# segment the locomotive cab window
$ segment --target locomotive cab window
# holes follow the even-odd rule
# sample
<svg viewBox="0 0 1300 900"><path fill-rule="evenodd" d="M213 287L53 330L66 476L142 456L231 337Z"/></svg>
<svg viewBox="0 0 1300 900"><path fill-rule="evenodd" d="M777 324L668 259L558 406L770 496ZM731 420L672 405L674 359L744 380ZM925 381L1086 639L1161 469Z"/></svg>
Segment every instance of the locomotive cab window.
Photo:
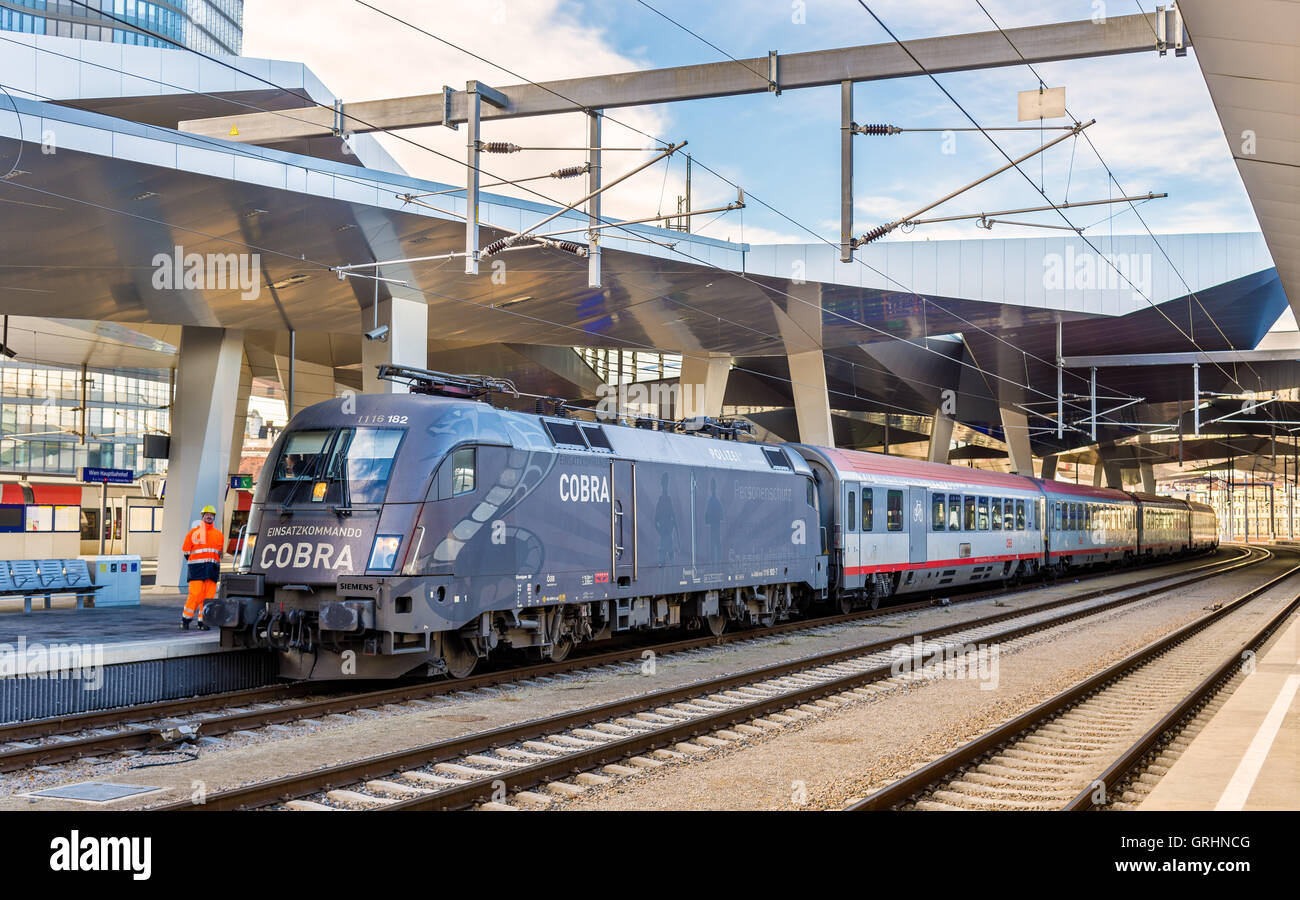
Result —
<svg viewBox="0 0 1300 900"><path fill-rule="evenodd" d="M307 430L288 435L274 470L268 502L284 504L307 503L346 507L356 503L379 503L383 501L404 430L393 428L347 427L333 430Z"/></svg>
<svg viewBox="0 0 1300 900"><path fill-rule="evenodd" d="M451 474L451 493L453 497L473 492L475 488L476 478L476 455L474 447L456 449L451 458L452 469Z"/></svg>
<svg viewBox="0 0 1300 900"><path fill-rule="evenodd" d="M862 491L861 503L862 501L862 514L861 519L863 532L873 532L874 510L873 489L865 488Z"/></svg>
<svg viewBox="0 0 1300 900"><path fill-rule="evenodd" d="M937 531L941 531L945 530L946 524L946 503L944 494L934 494L932 497L932 530Z"/></svg>
<svg viewBox="0 0 1300 900"><path fill-rule="evenodd" d="M887 495L887 531L901 531L903 526L903 506L901 490L888 490Z"/></svg>

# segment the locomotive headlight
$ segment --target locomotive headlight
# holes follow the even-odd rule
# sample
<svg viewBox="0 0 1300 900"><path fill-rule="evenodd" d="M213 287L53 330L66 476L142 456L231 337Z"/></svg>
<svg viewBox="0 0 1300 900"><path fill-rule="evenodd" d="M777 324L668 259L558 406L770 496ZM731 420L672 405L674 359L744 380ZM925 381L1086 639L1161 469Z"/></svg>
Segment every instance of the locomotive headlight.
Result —
<svg viewBox="0 0 1300 900"><path fill-rule="evenodd" d="M238 571L245 572L249 571L252 566L254 558L254 552L257 540L257 533L245 535L244 543L240 549L240 554L236 566Z"/></svg>
<svg viewBox="0 0 1300 900"><path fill-rule="evenodd" d="M396 565L398 551L402 540L401 536L393 535L378 535L375 539L367 567L368 570L391 571Z"/></svg>

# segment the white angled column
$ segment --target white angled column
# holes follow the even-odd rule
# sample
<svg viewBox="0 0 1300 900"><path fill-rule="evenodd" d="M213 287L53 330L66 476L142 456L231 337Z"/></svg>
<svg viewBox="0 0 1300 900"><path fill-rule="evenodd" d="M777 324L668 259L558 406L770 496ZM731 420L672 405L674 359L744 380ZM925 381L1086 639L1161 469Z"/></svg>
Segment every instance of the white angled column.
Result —
<svg viewBox="0 0 1300 900"><path fill-rule="evenodd" d="M930 436L928 455L928 461L947 464L955 422L953 419L937 411L932 420L932 430Z"/></svg>
<svg viewBox="0 0 1300 900"><path fill-rule="evenodd" d="M683 356L679 383L679 393L677 403L678 417L683 419L703 416L716 417L721 415L731 362L730 355L711 355L707 359L696 356Z"/></svg>
<svg viewBox="0 0 1300 900"><path fill-rule="evenodd" d="M217 521L223 521L222 507L226 492L243 358L243 334L242 330L189 326L182 328L164 506L164 523L160 541L157 586L177 588L185 582L181 546L186 532L199 518L200 509L209 503L217 508Z"/></svg>
<svg viewBox="0 0 1300 900"><path fill-rule="evenodd" d="M406 393L406 387L387 380L380 380L377 375L378 365L386 363L424 368L428 367L428 306L422 301L395 296L379 302L379 324L389 326L384 341L363 339L362 355L363 367L363 392L368 393ZM361 328L363 334L374 329L374 313L369 309L362 311Z"/></svg>
<svg viewBox="0 0 1300 900"><path fill-rule="evenodd" d="M1000 410L1005 439L1011 464L1011 473L1031 477L1035 475L1026 414L1013 408L1003 407Z"/></svg>
<svg viewBox="0 0 1300 900"><path fill-rule="evenodd" d="M293 365L294 373L293 410L287 410L290 419L303 409L314 404L335 398L336 394L334 372L331 366L295 360ZM289 358L276 355L275 362L279 378L287 402L289 386Z"/></svg>

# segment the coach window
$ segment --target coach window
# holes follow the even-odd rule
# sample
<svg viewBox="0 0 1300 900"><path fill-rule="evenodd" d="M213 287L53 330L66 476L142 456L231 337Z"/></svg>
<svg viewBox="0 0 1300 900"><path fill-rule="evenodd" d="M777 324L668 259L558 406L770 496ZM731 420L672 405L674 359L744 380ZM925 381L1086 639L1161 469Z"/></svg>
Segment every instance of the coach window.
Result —
<svg viewBox="0 0 1300 900"><path fill-rule="evenodd" d="M903 524L902 490L888 490L887 495L887 531L901 531Z"/></svg>
<svg viewBox="0 0 1300 900"><path fill-rule="evenodd" d="M873 489L862 489L862 515L861 519L863 532L869 532L873 531L874 516L874 508Z"/></svg>
<svg viewBox="0 0 1300 900"><path fill-rule="evenodd" d="M961 510L962 504L961 495L955 494L949 495L949 531L961 531Z"/></svg>
<svg viewBox="0 0 1300 900"><path fill-rule="evenodd" d="M1007 498L1004 502L1004 530L1009 531L1015 530L1015 501Z"/></svg>
<svg viewBox="0 0 1300 900"><path fill-rule="evenodd" d="M946 507L944 494L932 494L932 530L937 531L941 531L945 530L945 514Z"/></svg>
<svg viewBox="0 0 1300 900"><path fill-rule="evenodd" d="M1024 500L1017 500L1015 513L1016 517L1016 529L1022 531L1026 529L1026 508Z"/></svg>
<svg viewBox="0 0 1300 900"><path fill-rule="evenodd" d="M1002 530L1002 504L1003 502L1001 498L994 498L991 500L990 517L990 523L992 530Z"/></svg>
<svg viewBox="0 0 1300 900"><path fill-rule="evenodd" d="M977 524L978 530L983 531L989 530L988 497L980 497L978 500L978 517Z"/></svg>
<svg viewBox="0 0 1300 900"><path fill-rule="evenodd" d="M853 490L849 490L846 511L846 531L851 532L855 531L857 526L856 503L856 492Z"/></svg>
<svg viewBox="0 0 1300 900"><path fill-rule="evenodd" d="M476 456L474 447L457 449L452 456L453 471L452 484L452 496L458 496L475 491L476 471Z"/></svg>
<svg viewBox="0 0 1300 900"><path fill-rule="evenodd" d="M976 507L977 501L975 497L964 497L964 529L968 531L973 531L977 529Z"/></svg>

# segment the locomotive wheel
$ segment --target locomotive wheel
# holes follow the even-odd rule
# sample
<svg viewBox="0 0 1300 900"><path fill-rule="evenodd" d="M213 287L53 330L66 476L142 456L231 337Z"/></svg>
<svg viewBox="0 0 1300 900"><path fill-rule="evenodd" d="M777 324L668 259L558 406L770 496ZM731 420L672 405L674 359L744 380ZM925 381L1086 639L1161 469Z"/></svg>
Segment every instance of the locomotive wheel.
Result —
<svg viewBox="0 0 1300 900"><path fill-rule="evenodd" d="M852 596L846 593L842 593L839 599L839 609L841 613L846 615L852 612L853 604L853 600Z"/></svg>
<svg viewBox="0 0 1300 900"><path fill-rule="evenodd" d="M569 656L575 645L572 637L566 634L557 640L552 646L551 654L550 658L552 662L563 662Z"/></svg>
<svg viewBox="0 0 1300 900"><path fill-rule="evenodd" d="M716 637L721 635L725 632L728 622L726 616L719 614L705 617L706 624L711 634Z"/></svg>
<svg viewBox="0 0 1300 900"><path fill-rule="evenodd" d="M870 594L869 608L873 610L878 609L880 602L880 596L874 591Z"/></svg>
<svg viewBox="0 0 1300 900"><path fill-rule="evenodd" d="M443 658L448 670L448 674L451 678L460 679L468 677L474 670L478 664L479 658L467 642L457 634L445 634L442 643Z"/></svg>

